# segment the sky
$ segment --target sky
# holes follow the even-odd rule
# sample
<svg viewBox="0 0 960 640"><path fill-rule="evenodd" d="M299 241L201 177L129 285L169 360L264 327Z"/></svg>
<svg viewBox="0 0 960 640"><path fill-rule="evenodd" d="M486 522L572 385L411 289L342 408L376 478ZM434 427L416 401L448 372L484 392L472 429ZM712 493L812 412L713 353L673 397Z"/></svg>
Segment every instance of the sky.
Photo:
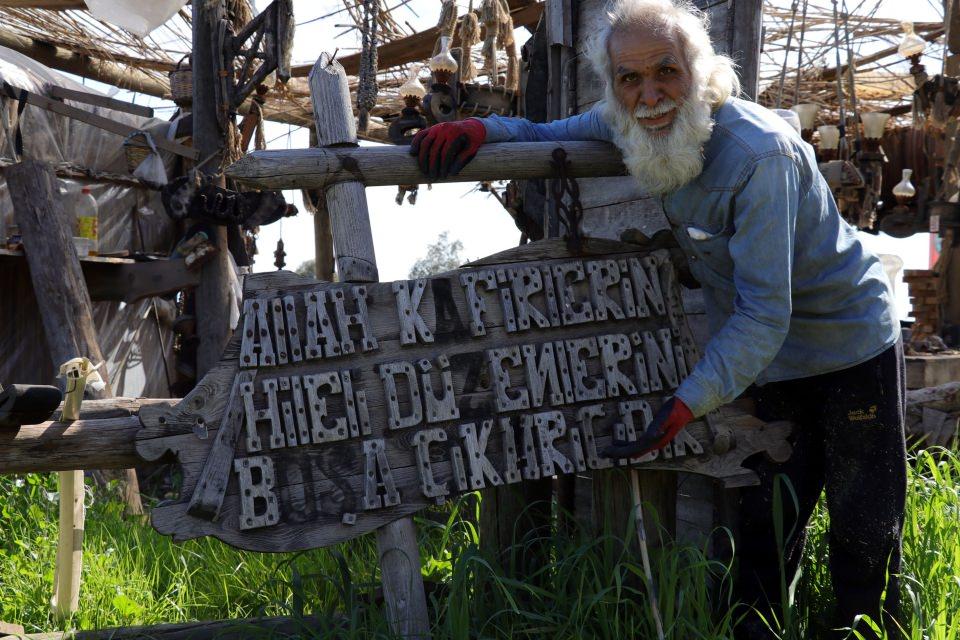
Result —
<svg viewBox="0 0 960 640"><path fill-rule="evenodd" d="M366 190L380 279L386 281L406 278L413 263L426 253L428 245L435 242L441 233L447 232L450 239L462 241L464 259L477 259L517 245L520 235L511 218L491 195L477 192L473 183L436 185L430 191L422 185L416 206L395 204L396 187L379 187ZM293 63L308 63L317 59L322 52L338 49L344 54L356 50L356 32L343 33L350 20L346 13L319 20L315 19L343 7L339 0L312 2L297 0L294 4L297 29L294 41ZM285 191L285 196L299 208L301 214L262 228L258 240L259 253L255 262L254 271L274 271L274 251L278 239L282 238L285 246L287 269L293 269L314 257L313 219L303 206L299 191ZM903 241L882 235L861 234L865 245L875 252L900 256L906 268L925 268L929 266L929 235L921 233ZM905 17L918 21L939 19L930 0L887 0L877 15L899 19ZM406 6L393 12L396 17L419 30L435 24L439 14L440 0L410 0ZM308 146L307 129L269 122L265 126L265 136L270 149L303 148ZM166 118L173 112L172 103L122 91L116 97L160 108L156 116ZM901 281L896 289L900 314L906 318L909 308L905 287ZM529 36L525 30L517 30L519 44ZM255 0L258 12L268 4L267 0ZM111 89L98 83L89 83L104 91ZM460 0L462 14L467 3Z"/></svg>

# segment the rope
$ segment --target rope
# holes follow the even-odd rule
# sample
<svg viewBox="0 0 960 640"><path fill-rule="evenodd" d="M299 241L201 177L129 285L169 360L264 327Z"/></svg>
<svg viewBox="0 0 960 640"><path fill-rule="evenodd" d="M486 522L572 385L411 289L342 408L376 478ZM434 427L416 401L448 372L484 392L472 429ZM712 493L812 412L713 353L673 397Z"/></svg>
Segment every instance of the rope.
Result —
<svg viewBox="0 0 960 640"><path fill-rule="evenodd" d="M485 38L482 50L484 61L484 67L488 74L490 86L496 86L498 82L497 53L497 41L499 36L502 8L499 0L484 0L481 6L481 20L485 28Z"/></svg>
<svg viewBox="0 0 960 640"><path fill-rule="evenodd" d="M453 38L457 25L458 10L455 0L443 0L441 8L441 13L438 22L439 35L434 45L433 56L440 52L441 44L441 38L447 37L452 47Z"/></svg>
<svg viewBox="0 0 960 640"><path fill-rule="evenodd" d="M476 77L476 68L472 61L472 48L481 42L480 31L480 24L477 16L471 9L467 13L463 18L460 24L460 40L462 52L460 63L460 73L461 81L465 83L473 81Z"/></svg>
<svg viewBox="0 0 960 640"><path fill-rule="evenodd" d="M517 91L519 87L519 59L517 55L516 45L514 33L514 26L509 7L506 0L499 0L501 5L500 18L500 23L497 40L499 46L503 48L508 58L508 63L505 84L505 88L510 91Z"/></svg>
<svg viewBox="0 0 960 640"><path fill-rule="evenodd" d="M359 129L362 133L367 130L369 112L376 106L378 89L376 72L378 67L377 52L377 34L379 7L379 0L363 0L363 12L361 26L361 42L362 46L357 93L357 102L359 113Z"/></svg>

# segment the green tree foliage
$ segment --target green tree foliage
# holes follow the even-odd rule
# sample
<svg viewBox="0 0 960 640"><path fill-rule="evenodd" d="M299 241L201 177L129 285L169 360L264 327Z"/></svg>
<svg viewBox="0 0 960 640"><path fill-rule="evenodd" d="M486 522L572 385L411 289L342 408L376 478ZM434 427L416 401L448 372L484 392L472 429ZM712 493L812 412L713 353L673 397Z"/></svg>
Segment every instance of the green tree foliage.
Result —
<svg viewBox="0 0 960 640"><path fill-rule="evenodd" d="M295 269L295 273L302 276L315 277L315 260L311 259L303 262Z"/></svg>
<svg viewBox="0 0 960 640"><path fill-rule="evenodd" d="M428 245L426 256L417 260L413 265L409 273L409 278L422 278L458 268L464 260L460 253L464 247L459 240L451 241L447 238L449 233L445 231L439 235L436 242Z"/></svg>

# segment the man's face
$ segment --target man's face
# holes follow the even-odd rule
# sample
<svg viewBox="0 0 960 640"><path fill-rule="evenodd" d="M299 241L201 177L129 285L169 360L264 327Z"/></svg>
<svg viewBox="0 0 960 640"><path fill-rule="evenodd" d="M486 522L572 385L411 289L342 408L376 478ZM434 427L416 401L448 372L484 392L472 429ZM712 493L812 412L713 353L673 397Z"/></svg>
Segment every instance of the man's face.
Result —
<svg viewBox="0 0 960 640"><path fill-rule="evenodd" d="M617 100L624 109L636 115L638 123L652 136L663 136L669 131L690 90L691 76L686 60L675 38L657 34L647 29L639 28L626 32L614 32L607 43L613 71L612 90Z"/></svg>

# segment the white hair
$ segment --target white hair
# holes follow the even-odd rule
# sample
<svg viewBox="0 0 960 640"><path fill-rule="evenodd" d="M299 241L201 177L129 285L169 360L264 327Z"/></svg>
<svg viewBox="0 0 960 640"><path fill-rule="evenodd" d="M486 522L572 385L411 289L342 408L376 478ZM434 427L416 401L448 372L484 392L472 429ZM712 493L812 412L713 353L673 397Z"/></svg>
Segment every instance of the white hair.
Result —
<svg viewBox="0 0 960 640"><path fill-rule="evenodd" d="M612 0L607 8L606 18L600 29L588 44L587 54L596 73L609 85L612 80L613 73L608 47L610 37L615 33L628 32L638 28L644 28L658 34L675 37L694 79L693 87L699 87L702 95L693 95L688 98L702 100L717 108L728 98L740 94L740 83L735 71L735 63L727 56L716 53L709 37L709 21L707 15L686 0Z"/></svg>

